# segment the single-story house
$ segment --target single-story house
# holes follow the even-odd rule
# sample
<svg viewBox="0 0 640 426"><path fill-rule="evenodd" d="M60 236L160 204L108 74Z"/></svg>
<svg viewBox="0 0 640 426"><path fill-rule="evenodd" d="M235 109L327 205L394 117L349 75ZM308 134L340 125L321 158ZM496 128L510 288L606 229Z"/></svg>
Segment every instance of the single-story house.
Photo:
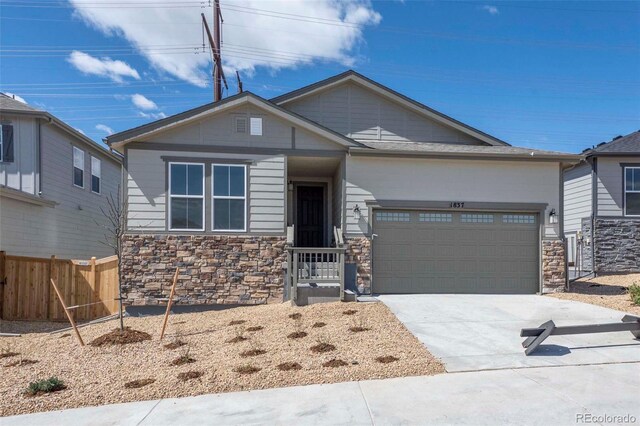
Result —
<svg viewBox="0 0 640 426"><path fill-rule="evenodd" d="M101 213L108 208L108 199L112 194L114 202L118 202L118 189L122 179L122 158L98 144L48 112L38 109L0 93L0 249L8 255L48 258L54 255L62 259L87 259L93 256L99 258L113 255L115 251L105 244L105 227L108 219Z"/></svg>
<svg viewBox="0 0 640 426"><path fill-rule="evenodd" d="M584 159L578 164L566 170L564 178L564 224L568 245L568 262L580 272L615 273L640 271L640 130L624 136L620 136L608 142L584 151Z"/></svg>
<svg viewBox="0 0 640 426"><path fill-rule="evenodd" d="M288 246L300 249L294 253L296 270L320 280L343 267L347 282L352 278L354 291L362 293L532 293L560 291L566 283L565 245L562 224L562 169L580 160L577 155L516 147L445 115L351 70L270 100L246 92L107 137L107 144L124 155L124 174L128 215L123 276L129 303L152 304L165 300L173 267L181 267L178 294L182 303L262 303L282 299ZM343 265L333 265L329 247L340 245L346 249ZM330 265L318 266L313 260L321 259Z"/></svg>

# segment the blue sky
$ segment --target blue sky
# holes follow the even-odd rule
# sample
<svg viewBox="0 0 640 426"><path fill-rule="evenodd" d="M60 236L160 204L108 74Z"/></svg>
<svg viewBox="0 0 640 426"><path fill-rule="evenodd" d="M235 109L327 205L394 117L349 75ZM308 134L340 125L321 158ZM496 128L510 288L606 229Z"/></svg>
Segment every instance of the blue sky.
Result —
<svg viewBox="0 0 640 426"><path fill-rule="evenodd" d="M431 107L515 145L572 152L640 129L640 2L474 1L427 2L409 1L372 2L357 0L341 4L330 1L221 0L223 16L223 54L229 82L229 95L237 92L232 70L240 70L245 89L269 98L352 68ZM33 105L44 108L97 141L112 131L121 131L211 101L209 54L202 50L201 11L210 18L212 8L193 0L71 0L3 0L0 4L0 90L18 95Z"/></svg>

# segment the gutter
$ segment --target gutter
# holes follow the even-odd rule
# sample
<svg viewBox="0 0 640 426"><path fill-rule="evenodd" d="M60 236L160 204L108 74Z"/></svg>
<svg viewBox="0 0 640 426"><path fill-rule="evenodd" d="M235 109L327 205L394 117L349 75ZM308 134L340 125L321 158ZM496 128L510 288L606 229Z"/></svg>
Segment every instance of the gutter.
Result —
<svg viewBox="0 0 640 426"><path fill-rule="evenodd" d="M524 153L520 154L475 152L467 152L417 151L395 150L384 150L373 148L364 149L360 148L349 148L349 154L356 156L371 156L422 157L428 158L451 159L455 158L470 159L509 160L534 161L555 161L577 162L582 161L582 156L575 154L535 154L533 155Z"/></svg>

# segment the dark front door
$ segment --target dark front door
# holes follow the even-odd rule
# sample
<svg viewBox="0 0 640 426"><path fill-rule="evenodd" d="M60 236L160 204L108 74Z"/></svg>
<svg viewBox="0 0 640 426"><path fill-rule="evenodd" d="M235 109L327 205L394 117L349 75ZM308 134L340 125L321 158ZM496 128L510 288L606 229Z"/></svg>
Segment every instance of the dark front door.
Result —
<svg viewBox="0 0 640 426"><path fill-rule="evenodd" d="M296 246L301 247L323 247L324 223L323 207L324 203L324 188L320 186L297 186L297 223L295 224L296 230Z"/></svg>

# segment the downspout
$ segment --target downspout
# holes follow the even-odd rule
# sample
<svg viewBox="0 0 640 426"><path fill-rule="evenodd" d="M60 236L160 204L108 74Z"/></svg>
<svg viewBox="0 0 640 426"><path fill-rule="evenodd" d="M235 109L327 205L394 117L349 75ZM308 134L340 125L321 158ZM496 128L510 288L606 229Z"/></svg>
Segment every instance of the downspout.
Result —
<svg viewBox="0 0 640 426"><path fill-rule="evenodd" d="M38 176L37 179L37 186L36 195L42 197L42 181L43 183L42 174L42 154L41 149L42 151L41 131L42 121L38 117L37 122L37 133L36 138L37 138L36 142L37 146L36 153L37 159L36 157L37 171Z"/></svg>
<svg viewBox="0 0 640 426"><path fill-rule="evenodd" d="M592 190L592 199L591 232L591 243L592 273L595 278L597 275L596 269L595 252L596 247L595 240L595 231L596 219L598 207L598 188L597 184L598 182L598 178L597 157L593 157Z"/></svg>
<svg viewBox="0 0 640 426"><path fill-rule="evenodd" d="M565 289L569 291L569 278L568 257L567 259L568 251L568 243L565 235L564 224L564 174L565 168L563 167L563 163L559 163L559 201L559 218L558 222L559 234L564 247L564 262L565 284Z"/></svg>

